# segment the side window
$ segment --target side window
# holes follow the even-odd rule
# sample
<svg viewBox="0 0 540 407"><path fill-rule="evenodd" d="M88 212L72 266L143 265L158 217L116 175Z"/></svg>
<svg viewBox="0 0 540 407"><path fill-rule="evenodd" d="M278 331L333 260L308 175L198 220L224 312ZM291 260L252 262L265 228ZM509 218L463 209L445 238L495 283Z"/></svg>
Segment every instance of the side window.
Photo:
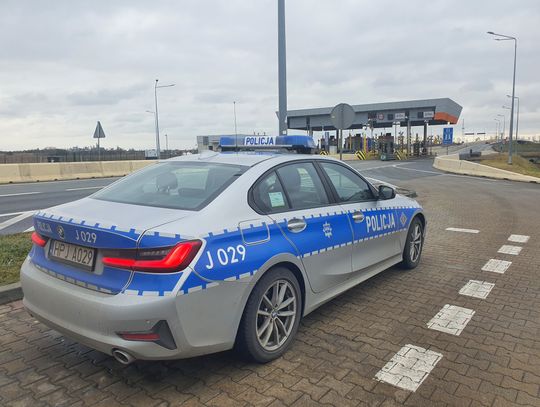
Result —
<svg viewBox="0 0 540 407"><path fill-rule="evenodd" d="M281 167L277 170L290 203L292 209L303 209L321 206L330 203L323 185L313 164L304 162L304 163L291 164Z"/></svg>
<svg viewBox="0 0 540 407"><path fill-rule="evenodd" d="M269 213L283 211L289 209L289 207L283 189L275 172L272 172L256 184L252 191L254 204L265 213Z"/></svg>
<svg viewBox="0 0 540 407"><path fill-rule="evenodd" d="M345 167L334 163L322 162L321 166L329 178L334 187L337 192L340 202L354 202L374 199L373 193L367 183L360 177L352 171Z"/></svg>

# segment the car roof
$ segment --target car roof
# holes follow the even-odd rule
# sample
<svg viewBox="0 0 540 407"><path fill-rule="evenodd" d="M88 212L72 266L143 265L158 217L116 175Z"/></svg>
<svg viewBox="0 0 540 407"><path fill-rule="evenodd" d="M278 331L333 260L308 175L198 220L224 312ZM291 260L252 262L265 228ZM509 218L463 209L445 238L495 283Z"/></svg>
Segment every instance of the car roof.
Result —
<svg viewBox="0 0 540 407"><path fill-rule="evenodd" d="M233 164L247 166L251 167L261 162L271 160L277 164L278 163L303 159L328 159L333 160L332 158L325 156L298 154L288 154L256 152L229 152L223 153L210 151L206 151L199 154L186 155L169 159L164 161L177 161L200 162L207 162L227 164Z"/></svg>

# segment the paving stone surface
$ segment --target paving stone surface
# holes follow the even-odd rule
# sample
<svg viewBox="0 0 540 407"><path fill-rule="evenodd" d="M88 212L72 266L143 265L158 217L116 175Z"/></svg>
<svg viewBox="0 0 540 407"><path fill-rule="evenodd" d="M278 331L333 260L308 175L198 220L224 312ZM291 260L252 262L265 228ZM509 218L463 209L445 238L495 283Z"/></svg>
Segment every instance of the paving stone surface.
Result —
<svg viewBox="0 0 540 407"><path fill-rule="evenodd" d="M159 362L138 362L124 368L108 356L80 345L37 322L26 313L20 301L0 306L0 406L250 406L415 406L540 406L540 218L538 214L540 188L536 185L421 173L422 177L399 184L417 191L419 200L425 207L428 220L428 234L421 264L417 269L409 271L394 267L339 296L303 319L296 341L284 357L265 365L245 363L229 352L186 360ZM376 375L407 345L442 355L414 392L377 380ZM474 310L475 314L459 336L428 329L426 325L446 304ZM463 296L458 292L469 280L488 281L495 285L486 299ZM496 253L512 233L530 237L518 255ZM482 271L487 262L494 258L511 263L504 273ZM470 228L481 232L474 234L446 231L448 227Z"/></svg>

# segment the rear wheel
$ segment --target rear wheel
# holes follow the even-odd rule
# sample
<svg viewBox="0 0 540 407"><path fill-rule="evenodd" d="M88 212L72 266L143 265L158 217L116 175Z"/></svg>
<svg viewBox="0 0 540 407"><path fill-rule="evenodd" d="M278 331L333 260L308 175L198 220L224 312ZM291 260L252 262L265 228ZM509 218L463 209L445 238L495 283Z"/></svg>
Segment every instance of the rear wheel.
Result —
<svg viewBox="0 0 540 407"><path fill-rule="evenodd" d="M288 348L297 332L301 316L302 300L299 283L293 273L285 268L276 268L269 271L262 277L253 290L247 302L237 338L236 349L239 353L256 362L265 363L280 357Z"/></svg>
<svg viewBox="0 0 540 407"><path fill-rule="evenodd" d="M401 264L404 268L409 269L414 269L419 264L423 247L424 239L423 227L422 223L418 218L414 218L409 228L403 254L403 260Z"/></svg>

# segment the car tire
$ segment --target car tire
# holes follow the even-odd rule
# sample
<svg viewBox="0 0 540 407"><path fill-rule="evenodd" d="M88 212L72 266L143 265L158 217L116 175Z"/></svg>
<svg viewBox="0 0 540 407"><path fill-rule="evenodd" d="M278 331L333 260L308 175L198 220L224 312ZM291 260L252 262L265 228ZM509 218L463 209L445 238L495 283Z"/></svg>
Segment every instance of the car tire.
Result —
<svg viewBox="0 0 540 407"><path fill-rule="evenodd" d="M413 269L417 267L420 261L422 251L424 243L424 234L423 225L421 221L416 217L412 221L408 231L404 249L403 254L403 259L401 263L401 266L406 269Z"/></svg>
<svg viewBox="0 0 540 407"><path fill-rule="evenodd" d="M250 295L246 305L237 336L235 349L243 358L260 363L267 363L279 357L285 353L291 344L297 332L302 313L302 298L300 286L294 274L286 268L278 267L266 272L257 283Z"/></svg>

